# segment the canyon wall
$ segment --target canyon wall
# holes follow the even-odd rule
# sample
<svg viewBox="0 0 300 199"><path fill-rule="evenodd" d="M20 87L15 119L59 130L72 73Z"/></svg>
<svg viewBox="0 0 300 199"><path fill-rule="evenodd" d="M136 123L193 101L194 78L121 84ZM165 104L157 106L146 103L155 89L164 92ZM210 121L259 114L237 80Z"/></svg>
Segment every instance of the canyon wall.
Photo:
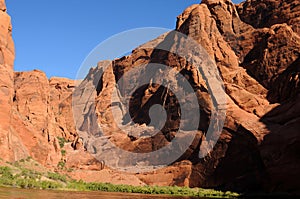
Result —
<svg viewBox="0 0 300 199"><path fill-rule="evenodd" d="M208 145L205 138L213 109L211 96L204 76L185 58L171 53L172 49L180 51L178 46L189 47L180 42L180 37L174 32L168 33L134 50L131 55L111 61L99 62L98 67L92 69L75 94L76 101L88 102L83 116L77 121L82 138L95 137L109 137L110 142L127 151L138 153L147 153L168 145L176 135L179 123L186 127L191 121L181 121L178 113L178 102L172 91L165 95L168 89L162 86L150 84L139 89L133 94L127 111L122 106L122 94L139 80L134 75L123 81L121 85L115 86L121 77L134 68L155 63L167 65L175 69L187 78L197 95L201 116L197 135L188 150L178 159L176 164L167 168L144 174L136 175L148 184L173 185L177 184L195 187L220 188L225 190L246 191L260 190L281 191L299 190L297 179L300 175L297 169L299 162L296 153L299 149L299 97L299 71L300 39L298 29L298 22L300 5L299 1L246 1L236 6L229 0L203 0L201 4L191 6L178 16L176 31L188 36L198 42L215 62L223 80L226 93L227 106L225 123L220 137L212 152L204 158L197 157L201 147ZM145 137L135 133L150 123L149 114L151 106L157 104L163 105L167 113L167 121L163 129L153 137ZM111 148L106 139L99 139L96 144L86 143L93 153L100 153L102 158L109 158ZM127 116L131 115L132 121L140 125L134 130L121 130L117 125L111 109L119 113L118 119L128 124ZM113 154L120 164L127 165L132 160L128 158L118 158L118 154ZM157 70L150 79L164 79ZM119 89L120 96L113 95L113 88ZM92 99L83 99L78 96L88 96ZM161 51L160 46L169 47ZM95 123L101 124L101 131ZM140 164L147 165L147 159ZM165 176L164 180L157 176ZM145 75L142 79L150 78ZM106 68L102 76L103 68Z"/></svg>
<svg viewBox="0 0 300 199"><path fill-rule="evenodd" d="M133 50L132 54L112 61L100 61L97 67L92 68L86 78L75 88L74 81L63 78L49 78L41 71L13 72L14 50L10 18L7 14L4 1L0 0L0 142L0 150L4 152L1 157L4 161L15 161L30 156L44 165L54 170L62 159L68 168L76 169L70 175L76 178L118 183L118 179L129 178L122 183L157 185L175 185L239 191L281 191L296 192L300 190L298 181L300 160L298 152L300 148L300 113L299 74L300 46L299 23L300 1L294 0L281 2L273 0L248 0L236 6L229 0L202 0L201 4L189 6L177 19L176 29L160 37ZM123 80L121 87L116 87L117 82L130 70L142 65L149 66L156 63L171 66L187 79L197 97L198 104L189 104L186 110L193 110L198 106L201 118L197 129L189 129L189 124L196 122L190 119L181 120L178 100L174 94L181 89L180 86L171 92L168 88L153 84L149 84L137 89L131 99L129 109L123 109L122 96L138 81L136 76ZM220 137L212 152L203 158L199 158L200 151L209 145L206 136L214 109L210 88L201 70L205 70L206 65L201 65L202 69L196 68L184 57L170 53L174 49L191 47L181 43L176 31L188 36L201 45L215 64L222 78L224 86L226 102L226 118ZM187 150L174 162L167 167L150 172L127 174L105 168L86 151L117 162L120 167L128 165L129 159L122 159L116 154L112 154L107 139L124 150L139 153L145 153L157 150L168 145L178 134L179 125L183 126L184 136L189 136L192 131L196 131L195 138ZM166 123L158 134L151 136L152 131L144 130L150 122L149 111L154 104L160 104L167 112ZM111 109L118 113L117 119L127 124L134 122L134 126L126 133L117 127ZM61 154L60 138L73 143L66 144L67 156ZM152 77L143 78L164 79L159 70L155 70ZM136 168L148 167L146 158ZM185 104L190 103L190 93L186 92ZM73 120L72 101L78 103L74 110L75 120ZM96 144L91 142L91 137L99 139ZM118 95L112 95L115 87L118 91ZM193 57L202 61L204 57ZM103 128L99 132L99 125Z"/></svg>
<svg viewBox="0 0 300 199"><path fill-rule="evenodd" d="M1 81L0 86L1 90L0 91L0 103L1 109L0 116L1 120L0 127L0 143L1 151L5 151L8 153L3 154L3 158L7 159L12 156L12 151L13 149L9 146L12 141L12 135L10 127L11 117L10 118L12 105L14 91L13 76L14 48L14 44L12 38L12 29L10 17L7 13L5 4L4 0L1 0L0 3L0 37L1 38L0 43L0 77Z"/></svg>
<svg viewBox="0 0 300 199"><path fill-rule="evenodd" d="M74 87L74 81L62 78L51 78L50 81L42 71L22 72L14 72L13 67L15 55L14 45L12 37L12 28L10 16L7 14L4 0L0 0L0 5L0 82L0 103L1 109L0 116L1 120L0 125L0 150L3 152L1 158L5 161L16 161L30 156L47 166L52 167L57 165L61 158L60 148L58 142L57 137L63 137L67 139L73 140L76 135L75 129L68 126L73 123L67 121L67 117L63 116L63 107L59 105L71 94Z"/></svg>

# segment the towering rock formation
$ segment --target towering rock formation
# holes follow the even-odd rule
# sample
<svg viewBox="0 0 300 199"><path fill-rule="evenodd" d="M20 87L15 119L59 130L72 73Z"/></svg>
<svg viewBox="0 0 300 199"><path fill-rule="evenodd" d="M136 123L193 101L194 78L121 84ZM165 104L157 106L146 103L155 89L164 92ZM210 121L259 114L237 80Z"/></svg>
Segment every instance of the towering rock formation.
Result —
<svg viewBox="0 0 300 199"><path fill-rule="evenodd" d="M14 161L31 156L45 165L51 167L55 167L61 158L60 148L58 142L57 137L63 137L72 141L76 135L75 128L69 127L74 125L67 119L71 117L69 111L62 111L68 107L71 111L71 102L66 105L60 105L71 94L74 87L74 81L60 78L53 78L48 80L45 74L40 71L36 71L20 73L14 73L13 66L15 54L14 49L14 44L12 38L12 27L9 14L7 14L4 0L0 0L0 80L0 121L0 150L3 152L1 158L6 161Z"/></svg>
<svg viewBox="0 0 300 199"><path fill-rule="evenodd" d="M300 10L298 2L293 0L282 1L268 0L247 0L241 4L237 5L237 10L241 19L245 22L251 25L255 28L261 28L270 27L276 24L282 24L286 23L288 25L292 28L294 32L299 33L300 31L299 22L300 18L299 16Z"/></svg>
<svg viewBox="0 0 300 199"><path fill-rule="evenodd" d="M135 49L132 54L112 61L101 61L79 85L74 92L74 82L68 79L56 78L48 79L42 71L21 72L13 73L14 48L12 39L10 19L6 12L4 1L0 1L0 150L6 152L0 157L5 160L12 161L31 156L46 166L55 167L62 158L57 136L73 142L73 147L80 150L72 151L70 143L67 148L66 166L81 170L69 174L85 179L96 179L103 180L102 173L116 183L117 176L127 177L136 184L165 185L181 185L195 187L220 188L225 190L244 191L262 190L269 191L288 191L295 192L300 190L298 181L300 160L298 153L300 146L300 108L299 79L300 41L299 16L300 2L296 0L281 1L269 0L248 0L236 6L229 0L202 0L201 4L191 6L178 16L175 30L191 38L202 46L215 63L223 81L227 108L225 122L219 139L212 152L204 158L199 157L200 150L209 146L206 136L210 122L218 123L219 118L213 118L215 98L211 95L209 86L203 72L208 66L203 64L199 71L187 57L176 55L170 51L192 47L181 43L181 38L173 31L165 34ZM120 158L118 153L112 153L108 140L126 151L141 153L155 151L170 144L175 136L188 137L197 130L191 145L177 160L167 167L150 172L134 174L121 174L112 170L98 171L104 166L85 153L83 148L105 159L115 161L115 167L125 167L132 159L126 157ZM187 120L181 120L179 102L174 93L182 90L180 79L172 79L180 85L170 92L169 87L150 84L136 89L130 100L129 107L124 106L124 95L137 81L136 76L121 80L122 84L117 87L116 83L129 71L142 65L149 66L154 63L167 65L179 72L187 79L196 95L198 103L191 103L191 92L185 92L184 102L189 114L198 104L201 118L197 129L189 129L190 124L194 123L192 115ZM149 113L154 104L159 104L166 109L166 122L158 133L153 135L154 130L146 126L151 124ZM160 68L153 72L151 77L143 75L143 79L163 79ZM135 169L150 166L146 158L136 163ZM115 119L128 125L124 132L117 125ZM193 56L195 60L206 63L203 57ZM87 178L83 171L87 170L93 170ZM74 105L75 123L72 113L72 97ZM180 124L184 134L177 133ZM117 117L113 117L112 110L117 113ZM97 142L93 143L93 136Z"/></svg>
<svg viewBox="0 0 300 199"><path fill-rule="evenodd" d="M25 147L28 151L28 154L46 166L55 167L61 158L61 152L57 137L63 138L67 140L72 141L76 136L75 128L69 128L69 125L72 125L72 121L67 121L72 119L72 115L69 115L71 108L71 104L65 105L63 103L72 93L74 86L74 81L62 78L52 78L49 80L43 72L36 70L29 72L16 72L14 76L14 87L15 91L13 101L13 114L15 121L10 125L15 126L16 131L22 138L21 142L24 143ZM63 110L67 107L68 109L67 113ZM22 123L21 126L18 121ZM27 144L31 144L28 147Z"/></svg>
<svg viewBox="0 0 300 199"><path fill-rule="evenodd" d="M73 96L77 99L88 102L84 113L77 122L82 136L86 138L90 136L100 137L107 136L114 144L128 151L141 152L154 151L168 144L175 137L180 121L184 125L185 121L181 121L177 109L178 105L171 92L165 97L165 89L156 85L149 85L139 89L132 97L129 109L124 111L118 102L122 101L112 94L117 81L131 69L145 64L156 63L164 64L175 68L188 79L197 95L200 106L201 120L198 133L192 145L178 160L189 160L189 166L185 166L186 172L182 172L181 166L175 166L153 172L138 175L143 181L149 184L161 184L160 179L152 176L166 176L165 185L181 184L192 186L229 189L238 191L253 190L286 191L299 190L297 179L300 175L296 168L299 163L299 159L295 153L299 150L299 112L297 98L299 94L299 69L300 41L298 25L300 2L296 1L279 2L270 0L266 1L247 1L235 6L230 0L203 0L201 4L189 6L178 18L176 30L192 38L204 47L208 54L215 62L224 82L227 102L226 121L219 140L210 155L204 158L200 158L196 155L206 143L204 139L212 113L211 98L203 76L199 78L200 71L196 70L184 57L180 57L164 50L154 50L148 47L168 46L176 49L180 41L172 31L134 50L131 55L112 61L100 62L98 67L94 68L78 89L78 93ZM167 122L161 132L151 137L144 138L133 133L125 134L116 126L111 110L119 110L121 120L126 121L126 115L130 115L133 121L140 124L149 123L149 108L155 104L162 104L167 112ZM105 141L101 140L97 142L101 147L90 144L91 151L109 155L110 146ZM122 93L137 81L135 76L131 76L129 82L123 82L124 87L118 87L121 99ZM101 78L99 75L104 67L108 67ZM169 180L166 174L171 172L173 180ZM154 73L153 79L160 78L159 73ZM99 132L96 121L103 127ZM78 98L87 95L90 99Z"/></svg>
<svg viewBox="0 0 300 199"><path fill-rule="evenodd" d="M0 147L1 151L5 151L2 157L4 159L10 159L14 150L11 144L15 139L11 132L10 126L11 120L11 111L13 99L14 90L13 73L14 51L14 44L12 38L12 28L10 18L6 11L6 8L4 0L1 0L0 3L0 80L0 110L1 108L0 116L1 120L0 125Z"/></svg>

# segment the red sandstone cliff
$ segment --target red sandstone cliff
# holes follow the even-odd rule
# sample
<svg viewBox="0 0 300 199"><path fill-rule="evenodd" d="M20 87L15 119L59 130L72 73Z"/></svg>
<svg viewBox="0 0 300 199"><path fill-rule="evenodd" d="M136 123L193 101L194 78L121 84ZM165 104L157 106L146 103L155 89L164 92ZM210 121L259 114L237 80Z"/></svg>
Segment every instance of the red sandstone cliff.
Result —
<svg viewBox="0 0 300 199"><path fill-rule="evenodd" d="M225 86L227 104L226 121L219 140L210 156L200 159L197 155L201 146L207 144L203 138L207 130L212 110L211 97L203 77L199 76L200 72L184 59L166 51L145 49L147 45L158 46L172 43L171 48L176 48L176 43L180 41L171 33L166 34L157 39L134 50L131 55L112 61L100 62L96 68L91 69L90 74L79 86L80 96L76 91L74 95L76 102L88 101L82 97L82 93L91 93L95 103L86 106L86 114L78 118L77 125L79 132L76 132L71 107L74 82L68 79L54 78L48 80L45 74L39 71L13 73L14 48L12 39L10 19L6 12L4 1L0 2L0 39L0 80L0 107L0 149L5 152L1 158L5 160L12 161L30 156L49 167L56 167L58 162L64 159L66 166L77 169L70 175L88 180L108 181L118 183L118 177L131 179L132 184L147 184L196 186L239 191L265 190L270 191L288 191L295 192L300 190L298 181L300 160L298 153L300 146L300 113L299 74L300 46L299 23L300 1L290 0L282 2L273 0L248 0L236 6L229 0L203 0L201 4L189 6L177 19L176 30L191 37L204 47L211 58L215 61ZM130 151L148 152L166 145L172 140L178 127L179 120L176 101L171 92L163 99L164 89L150 85L138 91L131 104L131 109L123 115L130 114L139 125L150 121L146 113L151 105L158 103L163 104L169 114L165 128L155 136L141 140L139 136L123 134L114 124L109 107L119 111L120 105L111 104L111 96L117 80L131 68L147 63L161 63L175 68L187 77L197 94L202 119L199 125L198 133L191 146L178 161L168 167L152 172L137 174L123 174L107 169L99 172L99 163L87 155L82 145L89 149L89 143L84 143L88 132L96 132L99 123L110 132L109 138L119 146ZM63 137L71 142L76 138L73 146L79 150L74 151L67 143L67 157L63 157L56 137ZM103 154L118 159L117 154L110 154L107 142L101 142ZM98 77L102 65L109 66L102 77ZM83 142L77 139L78 133L83 137ZM87 117L88 113L92 113L93 117ZM180 121L185 125L189 121ZM136 127L142 129L143 125ZM97 78L102 80L95 82Z"/></svg>
<svg viewBox="0 0 300 199"><path fill-rule="evenodd" d="M103 132L111 132L102 136L109 136L110 140L125 150L139 152L150 152L168 144L178 127L178 120L169 119L178 117L177 112L171 111L177 108L172 94L168 95L166 103L162 102L164 92L162 88L151 85L140 90L131 101L131 106L129 112L135 122L142 124L150 122L147 113L152 104L164 104L165 108L170 116L164 129L154 137L144 139L124 134L114 123L110 107L115 110L122 109L119 104L113 103L108 99L117 100L112 94L112 90L119 79L131 69L142 64L155 63L165 64L175 68L187 77L197 93L202 120L199 126L199 133L188 150L181 158L189 161L183 169L178 165L146 174L138 174L139 178L148 184L182 185L231 189L239 191L249 190L292 191L300 190L296 179L300 176L298 169L299 163L296 153L299 149L299 112L297 100L299 96L299 47L300 43L297 23L300 5L298 1L288 1L280 3L275 1L247 1L239 5L234 5L230 0L203 0L200 5L193 5L188 8L178 17L176 30L191 37L203 46L216 63L225 85L227 103L226 121L220 138L212 153L204 159L200 159L195 156L199 151L199 147L206 144L202 139L208 127L207 121L210 117L211 109L209 93L203 77L197 78L199 74L185 59L166 51L148 49L147 45L158 46L171 45L169 49L176 48L179 39L171 32L157 39L134 50L131 55L113 61L100 62L98 67L94 68L79 87L80 93L89 93L94 86L95 104L90 104L87 114L98 116L96 117L83 117L79 126L83 137L88 136L83 132L89 132L93 135L99 133L95 124L96 119L103 127ZM110 148L106 141L100 142L102 154L109 154ZM119 88L121 94L135 81L136 77L131 77L123 88ZM101 67L108 66L99 83L92 82L99 77ZM171 181L166 173L172 173ZM258 25L254 19L259 19ZM79 99L85 101L88 99Z"/></svg>
<svg viewBox="0 0 300 199"><path fill-rule="evenodd" d="M1 25L0 36L0 48L1 88L0 99L1 99L0 145L1 151L3 152L1 158L6 161L14 161L31 156L46 166L54 166L61 160L61 154L57 139L56 137L64 137L67 139L72 139L76 133L73 129L68 129L69 124L61 112L60 103L71 94L74 86L73 81L61 78L53 78L49 80L43 72L39 71L16 73L13 72L14 52L14 44L12 40L12 28L10 18L7 14L4 0L1 0L0 4L1 10L0 21Z"/></svg>

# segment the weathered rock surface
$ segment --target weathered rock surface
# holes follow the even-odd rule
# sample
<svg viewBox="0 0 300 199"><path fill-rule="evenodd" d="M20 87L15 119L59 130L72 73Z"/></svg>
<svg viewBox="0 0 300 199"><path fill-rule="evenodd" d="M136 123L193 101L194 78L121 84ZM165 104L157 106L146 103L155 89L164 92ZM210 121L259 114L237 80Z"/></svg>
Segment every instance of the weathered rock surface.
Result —
<svg viewBox="0 0 300 199"><path fill-rule="evenodd" d="M117 161L124 159L115 154L109 153L111 146L107 144L109 140L119 147L128 151L145 153L168 145L176 134L180 122L184 125L185 121L180 120L176 98L168 89L154 84L150 84L138 89L130 100L129 108L124 108L124 93L139 80L133 75L116 87L116 83L133 68L152 63L164 64L174 68L186 77L196 93L200 107L201 119L198 130L198 134L189 148L178 160L189 160L191 164L183 168L176 163L172 166L155 171L136 175L148 184L173 185L183 185L227 189L238 191L266 190L271 191L296 191L300 189L296 180L300 175L296 168L299 163L299 157L295 154L299 149L299 112L297 98L299 91L299 43L298 15L299 1L292 1L280 2L270 0L266 1L247 1L239 5L234 5L230 0L203 0L201 4L189 6L178 18L176 30L192 38L204 47L210 57L214 60L224 82L227 103L226 120L219 140L211 153L204 158L198 158L199 149L207 145L205 138L213 109L207 83L201 73L190 64L187 58L174 55L170 50L178 48L179 39L171 32L164 35L134 50L131 55L113 61L100 62L97 68L92 69L87 77L79 87L75 98L87 102L84 113L78 118L79 129L84 141L89 137L95 137L96 143L85 143L88 149L95 153L105 154L114 156L120 167L128 165L126 161L121 164ZM146 126L150 123L149 116L150 107L155 104L163 105L167 113L167 119L164 127L156 136L142 137L147 133L151 135L151 132L138 133L138 127L134 130L120 129L117 124L134 122ZM146 160L136 164L136 168L148 165ZM160 50L152 48L160 46L168 46L169 49ZM162 78L158 72L149 78ZM119 91L118 95L112 94L115 87ZM166 176L165 180L160 180L159 176ZM89 100L78 97L88 96ZM111 111L118 113L116 118ZM132 119L128 121L128 114ZM100 156L105 159L109 157Z"/></svg>
<svg viewBox="0 0 300 199"><path fill-rule="evenodd" d="M42 163L51 166L56 166L61 159L61 151L57 137L63 138L66 140L73 141L77 135L73 124L73 118L71 110L71 104L68 100L74 88L74 81L63 78L52 78L49 80L43 72L36 70L28 72L15 72L14 81L15 92L13 100L14 104L13 109L15 110L17 117L23 122L23 128L27 129L33 132L33 137L37 136L36 140L36 144L43 146L41 150L37 145L36 148L36 152L30 152L29 155L31 155ZM25 138L21 140L25 143L31 139ZM29 151L34 147L29 147Z"/></svg>
<svg viewBox="0 0 300 199"><path fill-rule="evenodd" d="M240 17L242 20L256 28L262 28L266 27L270 28L272 26L276 24L283 24L285 23L291 26L295 33L300 33L300 28L299 24L300 16L300 10L299 1L291 0L284 1L268 0L248 0L236 6Z"/></svg>
<svg viewBox="0 0 300 199"><path fill-rule="evenodd" d="M15 137L11 131L10 127L11 117L10 118L11 112L12 102L14 89L13 82L13 73L14 51L14 44L12 38L12 28L10 20L10 16L6 12L6 8L4 0L1 0L0 3L0 110L1 108L0 116L1 120L0 125L0 147L1 151L6 151L2 158L7 160L11 160L14 154L14 150L12 146L12 139L19 141Z"/></svg>
<svg viewBox="0 0 300 199"><path fill-rule="evenodd" d="M266 135L260 147L260 152L263 159L266 173L266 181L267 185L270 185L270 191L278 190L291 191L299 191L300 187L298 181L300 174L299 168L300 160L298 152L300 148L300 138L299 134L300 126L300 106L299 101L300 97L299 92L296 95L278 106L261 118L261 121L265 123L270 130L270 134Z"/></svg>
<svg viewBox="0 0 300 199"><path fill-rule="evenodd" d="M53 110L54 108L51 103L51 97L56 97L56 95L51 95L50 90L52 89L46 76L43 72L37 70L30 72L17 72L14 76L14 90L12 112L12 116L14 119L11 125L13 131L22 139L18 142L22 143L23 156L31 156L43 164L49 167L52 167L60 161L61 157L60 148L57 137L63 137L63 135L60 131L60 125L57 121L55 113ZM58 100L54 106L58 106L60 102ZM15 157L15 160L25 157Z"/></svg>
<svg viewBox="0 0 300 199"><path fill-rule="evenodd" d="M42 71L21 72L13 73L14 48L12 39L10 19L6 12L5 1L0 0L0 150L5 152L1 158L5 160L12 161L31 156L47 167L56 167L60 161L67 168L75 169L69 174L77 179L136 185L175 185L241 191L278 191L299 192L299 172L300 128L299 77L300 43L299 15L300 2L296 0L281 1L269 0L248 0L236 6L229 0L202 0L201 4L191 6L178 16L175 30L190 37L204 48L207 54L194 47L199 55L183 56L171 52L185 52L193 47L182 42L182 38L174 31L165 34L135 49L132 54L112 61L100 61L98 66L91 69L87 76L74 91L75 82L61 77L48 79ZM210 145L207 134L211 121L215 124L214 128L218 131L219 118L214 118L216 97L210 94L211 87L203 72L210 70L208 58L214 61L222 79L225 93L223 103L217 108L226 108L226 116L219 140L210 153L203 158L198 158L204 149L208 149ZM160 168L158 158L147 159L146 155L142 158L133 158L128 155L121 157L117 150L112 150L115 145L125 151L144 154L169 146L176 137L187 139L195 133L190 146L173 162L168 167ZM155 63L169 66L184 76L192 88L192 92L186 92L179 78L171 78L179 87L162 86L152 82L139 88L133 86L138 84L137 73L129 72L144 66L142 79L155 82L165 78L159 68L152 70ZM159 116L154 123L161 127L157 133L151 119L151 107L158 104L165 109L165 124ZM188 119L181 119L181 103L186 104ZM201 117L200 122L192 114L194 109L199 110ZM58 136L70 142L61 148ZM183 100L176 97L175 93L183 90L185 96ZM122 169L131 173L111 170L108 165L118 169ZM129 99L124 95L131 90L135 91ZM197 103L192 103L191 96L195 92ZM201 62L200 70L193 65ZM129 73L131 78L121 79ZM168 70L168 77L172 77L172 72ZM197 128L190 128L196 122ZM166 159L172 155L167 153Z"/></svg>

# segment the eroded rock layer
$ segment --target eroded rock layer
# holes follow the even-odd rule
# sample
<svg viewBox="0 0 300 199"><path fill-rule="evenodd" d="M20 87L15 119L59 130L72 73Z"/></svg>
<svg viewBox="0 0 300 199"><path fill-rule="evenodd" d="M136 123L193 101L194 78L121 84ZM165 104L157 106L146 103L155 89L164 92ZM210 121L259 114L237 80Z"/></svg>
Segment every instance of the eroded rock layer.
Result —
<svg viewBox="0 0 300 199"><path fill-rule="evenodd" d="M138 174L139 178L149 184L172 185L176 184L203 187L228 189L238 191L264 190L273 191L296 191L300 189L296 179L300 176L296 168L299 164L299 159L295 152L299 150L299 112L297 100L299 92L299 82L298 77L300 44L298 26L298 15L299 1L278 2L274 1L247 1L237 5L228 0L203 0L201 4L191 6L178 16L176 30L188 36L198 42L215 62L223 80L226 93L227 106L225 123L220 137L212 152L204 158L198 158L199 149L206 145L205 137L213 110L212 100L207 83L199 70L189 63L187 59L171 53L172 48L178 48L179 38L170 32L134 50L131 55L112 61L99 62L98 67L91 70L88 76L79 87L80 96L89 96L89 104L84 116L79 119L79 128L82 136L86 138L90 135L101 138L98 144L102 146L99 153L109 156L110 146L104 137L123 149L134 152L149 152L168 145L176 135L179 125L188 126L188 121L180 121L180 113L177 108L178 102L172 92L167 92L168 88L153 84L146 85L138 89L131 98L128 110L122 106L123 94L139 80L134 75L116 86L116 83L132 69L153 63L163 64L172 67L185 76L197 94L197 99L200 106L201 120L199 124L198 133L190 147L177 161L188 161L188 166L180 166L175 164L167 168L143 174ZM142 137L152 133L145 131L141 134L134 133L150 123L149 116L151 106L156 104L163 105L167 113L166 123L159 133L154 136ZM134 129L119 129L115 120L120 120L127 123L131 121L142 126ZM164 175L169 169L172 174L173 181L158 182L156 176ZM159 73L154 73L151 80L163 78ZM112 94L115 88L120 91L117 96ZM117 118L112 114L111 110L119 113ZM125 166L128 162L124 161L117 164ZM117 154L113 154L116 159L122 160ZM159 50L163 46L170 49ZM98 124L102 127L102 131L98 129ZM141 165L147 165L146 159ZM91 152L97 153L94 147ZM126 117L131 115L131 120ZM195 107L191 106L190 111Z"/></svg>
<svg viewBox="0 0 300 199"><path fill-rule="evenodd" d="M75 170L69 174L77 179L138 185L175 185L195 187L214 188L237 191L277 191L299 192L300 138L299 67L300 53L299 16L300 2L296 0L281 1L269 0L248 0L236 6L229 0L204 0L199 4L188 7L177 19L176 29L135 49L132 54L112 61L100 61L98 66L91 69L87 76L74 91L75 82L61 77L48 79L42 71L13 72L14 47L11 35L12 28L4 1L0 0L0 138L0 150L5 151L1 158L8 161L13 161L31 156L46 166L56 168L58 164ZM203 73L209 69L207 58L213 61L224 85L225 97L226 116L220 137L213 150L203 158L199 156L203 149L209 148L210 143L206 136L210 123L214 123L217 130L219 119L214 117L216 99L211 93L211 86ZM169 146L175 137L188 138L193 132L195 135L189 147L174 161L169 166L161 168L157 159L132 159L128 156L122 157L116 151L112 151L111 143L126 151L137 153L148 153ZM144 66L143 72L152 71L151 75L142 75L142 79L148 79L152 81L165 79L159 67L153 71L152 64L159 64L169 66L181 74L191 86L192 92L183 89L182 81L176 77L171 80L179 86L173 88L152 83L136 88L132 85L138 84L138 79L134 72L130 78L121 79L132 70ZM200 56L200 50L190 56L182 56L174 54L193 47L182 42L182 38L176 32L186 35L205 49L207 57ZM164 108L166 113L164 123L157 117L155 122L151 120L151 107L157 104ZM127 170L132 173L123 173L104 166L104 159L117 168L124 168L135 161L135 165ZM188 119L182 119L180 103L186 104ZM150 162L154 164L151 171L136 173L135 169L149 168ZM201 114L201 121L195 120L191 113L196 109ZM179 100L175 94L183 90L184 101ZM130 99L125 99L124 93L135 90ZM159 132L155 133L153 122L161 127ZM195 94L197 103L192 103L192 94ZM202 63L200 69L195 67L193 63ZM124 129L120 129L118 122L125 125ZM191 124L197 123L197 128L191 128ZM125 106L125 100L129 100L129 106ZM65 144L62 140L72 142ZM170 78L173 72L169 71ZM179 126L182 131L178 132Z"/></svg>

